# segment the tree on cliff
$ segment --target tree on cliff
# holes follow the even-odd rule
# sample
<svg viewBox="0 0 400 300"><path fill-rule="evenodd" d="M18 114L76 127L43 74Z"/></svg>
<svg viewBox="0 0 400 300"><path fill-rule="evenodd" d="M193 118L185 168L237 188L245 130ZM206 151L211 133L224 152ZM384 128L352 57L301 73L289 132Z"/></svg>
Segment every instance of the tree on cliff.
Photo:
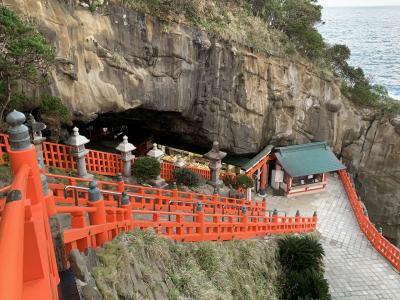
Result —
<svg viewBox="0 0 400 300"><path fill-rule="evenodd" d="M266 21L268 25L285 33L294 44L296 47L297 51L311 59L320 58L325 47L325 44L322 37L315 28L314 26L321 22L321 11L322 7L318 4L316 0L250 0L254 16L255 15L260 17Z"/></svg>
<svg viewBox="0 0 400 300"><path fill-rule="evenodd" d="M32 22L23 20L12 11L4 6L0 6L0 102L0 125L3 120L4 115L13 100L13 87L19 81L24 81L34 86L45 83L47 78L47 73L55 57L55 50L37 30Z"/></svg>

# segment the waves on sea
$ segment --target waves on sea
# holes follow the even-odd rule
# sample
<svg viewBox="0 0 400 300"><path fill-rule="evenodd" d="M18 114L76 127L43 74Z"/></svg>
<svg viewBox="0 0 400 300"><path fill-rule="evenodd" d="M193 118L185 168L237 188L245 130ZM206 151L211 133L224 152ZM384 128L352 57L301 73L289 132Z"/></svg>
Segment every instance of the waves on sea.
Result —
<svg viewBox="0 0 400 300"><path fill-rule="evenodd" d="M388 90L391 97L400 100L400 6L396 7L359 7L323 8L323 18L325 24L318 27L319 31L329 43L346 44L352 52L350 64L354 66L362 67L367 75L373 83L384 85Z"/></svg>

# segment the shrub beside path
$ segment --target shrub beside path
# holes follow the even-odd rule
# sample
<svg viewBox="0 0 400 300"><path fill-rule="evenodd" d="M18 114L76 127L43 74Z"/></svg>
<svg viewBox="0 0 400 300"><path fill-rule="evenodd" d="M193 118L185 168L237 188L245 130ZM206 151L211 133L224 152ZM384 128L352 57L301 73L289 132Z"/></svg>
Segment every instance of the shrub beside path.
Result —
<svg viewBox="0 0 400 300"><path fill-rule="evenodd" d="M326 270L325 275L330 285L330 291L333 299L361 299L365 300L380 299L400 300L400 275L373 247L361 231L355 218L351 207L339 178L330 176L326 191L320 193L289 198L277 197L267 197L267 208L270 210L275 208L286 211L289 215L293 215L298 208L303 215L310 215L314 211L318 211L318 219L317 228L321 236L321 242L326 253L324 261Z"/></svg>

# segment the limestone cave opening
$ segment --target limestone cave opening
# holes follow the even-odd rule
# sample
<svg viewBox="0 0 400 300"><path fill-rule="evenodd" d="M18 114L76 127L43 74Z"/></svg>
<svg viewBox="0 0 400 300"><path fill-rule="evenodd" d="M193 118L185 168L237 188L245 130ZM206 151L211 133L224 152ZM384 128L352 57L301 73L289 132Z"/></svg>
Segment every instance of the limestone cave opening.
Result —
<svg viewBox="0 0 400 300"><path fill-rule="evenodd" d="M78 122L74 123L80 128L80 133L86 136L91 141L86 147L96 150L110 152L116 152L115 147L122 142L122 136L127 135L128 139L136 148L134 155L145 155L152 147L153 143L155 143L195 153L202 154L206 153L211 148L212 142L202 137L199 132L200 128L195 124L186 120L179 112L169 112L144 109L135 109L123 112L107 113L99 115L94 121L84 124Z"/></svg>

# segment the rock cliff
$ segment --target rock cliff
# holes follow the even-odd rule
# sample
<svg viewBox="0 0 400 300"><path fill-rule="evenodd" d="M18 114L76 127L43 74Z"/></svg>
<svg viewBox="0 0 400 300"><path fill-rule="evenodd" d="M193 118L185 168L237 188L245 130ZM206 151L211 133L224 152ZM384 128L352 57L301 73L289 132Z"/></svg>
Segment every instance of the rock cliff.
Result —
<svg viewBox="0 0 400 300"><path fill-rule="evenodd" d="M373 111L356 107L341 95L339 81L321 76L310 66L285 58L257 52L198 30L177 23L165 23L125 8L111 1L96 13L92 13L85 7L72 1L52 0L41 1L25 0L5 0L6 4L20 13L35 17L38 21L40 30L57 48L57 66L52 72L51 92L61 98L74 114L74 119L89 122L106 113L123 113L124 117L142 121L143 127L175 133L187 141L203 146L209 146L212 140L217 139L225 150L239 154L256 152L269 143L280 145L326 140L330 143L336 153L341 155L350 168L371 217L375 222L383 226L384 234L396 240L400 241L400 119L383 117ZM154 122L155 115L159 121Z"/></svg>

